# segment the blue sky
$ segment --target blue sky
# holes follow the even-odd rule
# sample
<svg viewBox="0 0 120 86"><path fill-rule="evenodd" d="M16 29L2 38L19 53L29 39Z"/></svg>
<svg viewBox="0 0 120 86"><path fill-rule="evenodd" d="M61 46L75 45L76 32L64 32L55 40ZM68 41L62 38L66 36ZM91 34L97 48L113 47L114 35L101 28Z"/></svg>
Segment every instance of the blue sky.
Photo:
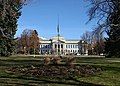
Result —
<svg viewBox="0 0 120 86"><path fill-rule="evenodd" d="M59 14L59 18L60 32L61 36L63 36L67 39L80 39L81 35L87 30L87 31L91 31L91 29L95 26L95 22L91 22L87 24L85 24L88 20L87 12L88 10L88 3L83 0L33 0L33 1L28 3L28 5L24 6L22 10L22 15L20 17L18 21L18 29L15 36L17 37L21 35L22 31L25 29L36 29L39 35L40 36L44 37L48 39L56 35L57 35L57 28L58 20L58 16Z"/></svg>

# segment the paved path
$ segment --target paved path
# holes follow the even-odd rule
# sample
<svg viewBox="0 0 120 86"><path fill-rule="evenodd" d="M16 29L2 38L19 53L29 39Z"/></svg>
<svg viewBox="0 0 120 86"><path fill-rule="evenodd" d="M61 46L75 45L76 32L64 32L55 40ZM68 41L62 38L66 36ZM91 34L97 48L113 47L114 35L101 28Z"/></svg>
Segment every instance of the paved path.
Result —
<svg viewBox="0 0 120 86"><path fill-rule="evenodd" d="M93 55L63 55L63 57L101 57L99 58L103 57L104 58L106 56ZM46 56L53 57L58 55L26 55L22 54L20 55L14 55L11 57L15 56L13 57L20 56L26 57L28 56L35 57L33 56L38 57L48 57Z"/></svg>

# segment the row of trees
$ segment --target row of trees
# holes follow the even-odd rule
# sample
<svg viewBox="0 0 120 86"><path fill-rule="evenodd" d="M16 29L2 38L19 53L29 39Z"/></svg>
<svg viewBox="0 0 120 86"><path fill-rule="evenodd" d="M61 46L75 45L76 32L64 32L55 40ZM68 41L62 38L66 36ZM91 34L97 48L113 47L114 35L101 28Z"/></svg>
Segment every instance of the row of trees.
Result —
<svg viewBox="0 0 120 86"><path fill-rule="evenodd" d="M98 55L106 53L105 52L105 43L103 42L105 42L102 34L99 34L95 32L95 30L91 31L92 32L88 31L87 31L84 33L83 34L81 37L81 39L87 43L88 54L91 55Z"/></svg>
<svg viewBox="0 0 120 86"><path fill-rule="evenodd" d="M17 40L16 48L17 47L16 53L18 53L21 54L19 53L24 54L38 54L39 52L39 47L40 49L39 44L39 39L38 34L36 30L32 30L26 29L22 32L21 37L20 36Z"/></svg>

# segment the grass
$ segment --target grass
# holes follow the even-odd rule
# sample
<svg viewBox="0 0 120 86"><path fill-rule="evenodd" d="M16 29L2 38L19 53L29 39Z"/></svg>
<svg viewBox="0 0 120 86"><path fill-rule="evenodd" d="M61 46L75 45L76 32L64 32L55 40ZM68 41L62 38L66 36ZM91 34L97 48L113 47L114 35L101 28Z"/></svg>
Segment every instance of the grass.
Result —
<svg viewBox="0 0 120 86"><path fill-rule="evenodd" d="M89 85L93 86L98 85L108 85L113 86L120 85L120 67L120 59L118 58L106 58L88 57L77 57L77 61L76 65L91 65L97 67L101 67L103 71L99 74L98 74L91 76L82 77L76 76L77 77L72 77L68 80L64 79L55 79L48 77L44 78L40 77L40 78L34 76L30 76L12 73L8 71L7 72L8 68L15 67L28 67L32 65L36 66L40 66L43 62L42 59L44 58L40 57L35 57L35 58L30 56L28 57L24 57L16 56L18 57L13 56L15 57L0 57L0 86L13 85L11 86L17 85L38 86L67 86L86 85L84 86Z"/></svg>
<svg viewBox="0 0 120 86"><path fill-rule="evenodd" d="M94 76L86 77L78 78L78 80L91 83L105 85L115 86L118 85L119 86L120 84L120 76L119 78L120 74L120 71L119 73L120 69L120 59L118 58L98 58L100 59L94 58L80 58L82 59L77 61L79 62L77 63L88 64L95 66L102 67L103 70L102 73Z"/></svg>

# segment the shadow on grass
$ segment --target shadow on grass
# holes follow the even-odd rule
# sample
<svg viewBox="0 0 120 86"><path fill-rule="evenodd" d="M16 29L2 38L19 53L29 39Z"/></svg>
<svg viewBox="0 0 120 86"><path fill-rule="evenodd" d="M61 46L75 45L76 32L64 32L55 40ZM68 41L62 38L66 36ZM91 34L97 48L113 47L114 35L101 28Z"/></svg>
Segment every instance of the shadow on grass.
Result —
<svg viewBox="0 0 120 86"><path fill-rule="evenodd" d="M0 80L0 82L2 86L6 86L19 85L20 85L24 86L22 85L27 86L29 85L27 84L23 83L25 84L19 83L17 83L13 82L15 83L8 82L10 83L6 82L1 82Z"/></svg>
<svg viewBox="0 0 120 86"><path fill-rule="evenodd" d="M97 65L93 65L94 67L98 67L103 68L101 69L105 71L106 70L111 71L115 71L119 72L120 70L120 66L115 66L117 67L113 66L115 67L111 66L105 66Z"/></svg>
<svg viewBox="0 0 120 86"><path fill-rule="evenodd" d="M105 86L103 85L96 84L84 82L77 80L76 79L71 77L70 81L71 80L75 81L73 82L68 82L67 80L65 81L56 81L44 79L42 79L31 77L18 76L14 77L6 76L1 76L0 78L11 79L16 79L29 80L31 81L32 80L32 82L29 82L31 83L34 82L32 83L40 84L61 84L62 86L62 84L66 85L70 85L81 86L79 85L86 86ZM1 82L0 83L8 84L12 84L23 85L30 85L27 83L18 83L12 82L14 83L10 82L9 83L7 82L3 82L5 81Z"/></svg>
<svg viewBox="0 0 120 86"><path fill-rule="evenodd" d="M25 66L36 65L37 66L42 64L44 63L40 60L0 60L0 66L12 67L13 66Z"/></svg>
<svg viewBox="0 0 120 86"><path fill-rule="evenodd" d="M112 64L100 65L88 64L90 65L93 67L97 68L101 68L103 71L108 70L108 71L112 70L116 71L120 71L120 65L119 67L120 63L114 63ZM87 64L76 64L76 66L82 66L87 65ZM115 66L112 66L113 65Z"/></svg>

